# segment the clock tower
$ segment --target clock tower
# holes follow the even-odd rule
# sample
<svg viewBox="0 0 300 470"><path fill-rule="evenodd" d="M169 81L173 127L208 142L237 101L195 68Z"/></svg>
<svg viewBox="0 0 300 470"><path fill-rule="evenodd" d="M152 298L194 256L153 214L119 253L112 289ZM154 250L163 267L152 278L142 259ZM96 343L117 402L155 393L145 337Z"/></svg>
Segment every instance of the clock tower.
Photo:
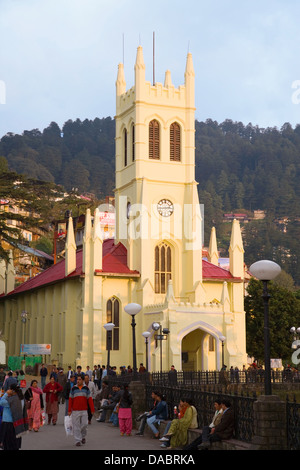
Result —
<svg viewBox="0 0 300 470"><path fill-rule="evenodd" d="M202 225L195 173L195 139L194 70L191 53L187 55L184 84L176 88L172 83L170 70L166 71L164 84L158 83L152 84L145 79L145 67L141 45L137 50L135 69L135 85L127 91L123 64L119 64L116 85L116 185L115 190L116 212L116 243L121 242L126 246L129 268L139 271L141 276L137 290L139 294L138 299L141 304L157 303L165 298L170 280L172 280L174 296L179 300L194 302L201 300L202 265Z"/></svg>

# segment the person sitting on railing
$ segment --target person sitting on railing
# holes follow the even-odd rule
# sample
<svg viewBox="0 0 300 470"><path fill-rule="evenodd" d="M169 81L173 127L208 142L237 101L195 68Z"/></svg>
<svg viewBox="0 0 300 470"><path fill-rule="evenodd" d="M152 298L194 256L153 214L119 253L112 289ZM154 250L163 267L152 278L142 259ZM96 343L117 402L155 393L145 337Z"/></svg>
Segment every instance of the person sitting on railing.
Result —
<svg viewBox="0 0 300 470"><path fill-rule="evenodd" d="M198 447L199 450L207 448L213 442L222 441L220 440L228 439L232 438L234 433L234 414L233 409L230 402L226 399L222 399L221 405L223 410L222 417L220 423L211 429L210 435L206 436L207 440L204 440L204 436L202 436L202 443Z"/></svg>
<svg viewBox="0 0 300 470"><path fill-rule="evenodd" d="M136 418L136 421L140 422L140 425L137 433L135 434L138 436L142 436L144 435L144 431L147 419L150 415L150 411L152 411L155 408L157 400L157 394L160 393L156 391L152 391L151 396L151 397L153 400L153 405L151 409L151 410L143 413Z"/></svg>
<svg viewBox="0 0 300 470"><path fill-rule="evenodd" d="M155 425L156 423L160 423L161 420L166 420L168 417L168 409L167 404L165 400L165 398L160 392L156 392L156 403L154 408L149 413L147 419L147 424L150 428L154 434L155 438L159 438L159 432L156 427Z"/></svg>
<svg viewBox="0 0 300 470"><path fill-rule="evenodd" d="M184 450L195 450L204 440L204 442L208 441L208 436L210 435L212 428L213 428L220 423L222 416L223 411L220 399L216 399L214 402L214 406L215 412L212 420L210 424L206 426L204 426L202 430L202 434L198 437L190 444L184 447Z"/></svg>
<svg viewBox="0 0 300 470"><path fill-rule="evenodd" d="M168 442L171 448L181 447L186 445L187 441L187 436L188 430L191 426L198 427L197 416L197 412L194 406L190 404L190 400L187 398L181 398L179 405L179 410L178 419L175 419L167 426L165 434L160 440L164 442L163 446L165 447Z"/></svg>

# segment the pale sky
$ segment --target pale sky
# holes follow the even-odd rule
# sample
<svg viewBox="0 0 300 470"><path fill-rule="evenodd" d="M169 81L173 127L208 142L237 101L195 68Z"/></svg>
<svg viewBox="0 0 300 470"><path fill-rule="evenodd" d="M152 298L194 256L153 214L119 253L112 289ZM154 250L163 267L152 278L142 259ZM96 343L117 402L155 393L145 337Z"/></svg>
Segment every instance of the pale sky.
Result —
<svg viewBox="0 0 300 470"><path fill-rule="evenodd" d="M163 83L165 71L169 69L175 86L183 85L187 50L192 53L196 79L196 119L201 121L210 118L220 123L227 119L261 127L276 126L280 128L287 121L294 126L300 122L300 3L295 0L181 0L83 0L0 0L0 138L7 132L19 133L37 128L41 131L53 121L61 127L69 119L93 119L115 115L115 85L118 63L123 61L123 34L125 77L128 90L134 83L134 64L139 43L143 46L147 80L152 81L153 32L155 32L155 80Z"/></svg>

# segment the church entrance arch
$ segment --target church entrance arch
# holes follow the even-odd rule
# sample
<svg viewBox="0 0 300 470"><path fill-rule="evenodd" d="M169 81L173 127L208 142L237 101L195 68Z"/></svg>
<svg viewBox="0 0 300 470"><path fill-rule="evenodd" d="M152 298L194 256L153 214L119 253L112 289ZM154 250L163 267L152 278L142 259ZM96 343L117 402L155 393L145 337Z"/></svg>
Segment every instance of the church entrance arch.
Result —
<svg viewBox="0 0 300 470"><path fill-rule="evenodd" d="M213 327L202 322L191 325L180 332L181 342L181 368L183 371L192 370L220 370L221 364L221 350L219 337L222 336L222 332Z"/></svg>

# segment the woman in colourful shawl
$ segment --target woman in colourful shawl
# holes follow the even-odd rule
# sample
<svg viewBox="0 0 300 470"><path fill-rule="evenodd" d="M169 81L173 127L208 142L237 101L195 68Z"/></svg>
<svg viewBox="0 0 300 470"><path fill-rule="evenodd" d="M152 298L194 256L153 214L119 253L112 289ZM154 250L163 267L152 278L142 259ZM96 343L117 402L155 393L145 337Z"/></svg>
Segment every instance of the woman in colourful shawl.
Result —
<svg viewBox="0 0 300 470"><path fill-rule="evenodd" d="M39 429L41 424L41 413L44 408L43 396L43 392L38 386L37 380L32 380L31 385L25 392L25 398L27 405L27 414L29 421L29 431L33 430L37 433Z"/></svg>
<svg viewBox="0 0 300 470"><path fill-rule="evenodd" d="M46 412L48 416L48 425L50 425L52 419L52 425L56 425L58 414L58 402L59 394L63 389L63 388L59 383L55 382L55 378L52 376L49 383L44 387L43 392L46 393Z"/></svg>
<svg viewBox="0 0 300 470"><path fill-rule="evenodd" d="M5 394L0 399L0 406L3 407L3 414L1 426L0 439L3 450L19 450L21 447L21 436L26 432L28 428L26 424L26 411L24 408L24 397L21 390L17 384L12 384Z"/></svg>
<svg viewBox="0 0 300 470"><path fill-rule="evenodd" d="M172 420L171 424L167 432L161 440L166 441L170 440L170 444L171 448L174 448L184 446L187 442L187 435L188 429L191 425L193 418L193 407L189 403L187 398L181 398L179 405L179 410L178 419Z"/></svg>

